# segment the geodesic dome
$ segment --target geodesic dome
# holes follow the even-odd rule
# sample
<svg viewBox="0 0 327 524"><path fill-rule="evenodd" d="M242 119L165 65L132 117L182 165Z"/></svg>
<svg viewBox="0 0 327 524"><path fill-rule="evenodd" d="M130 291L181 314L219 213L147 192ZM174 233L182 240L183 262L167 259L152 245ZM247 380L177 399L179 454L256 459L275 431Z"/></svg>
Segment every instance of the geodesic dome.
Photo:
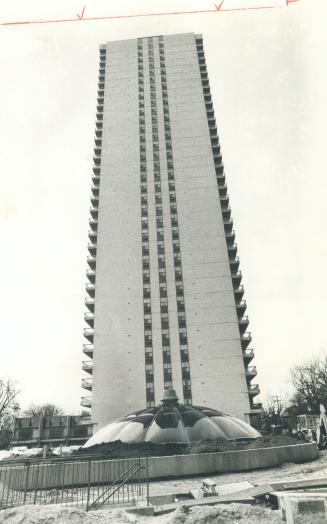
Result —
<svg viewBox="0 0 327 524"><path fill-rule="evenodd" d="M186 443L208 439L212 440L221 439L229 441L234 440L252 440L262 436L255 429L243 421L210 408L190 405L184 405L179 402L174 390L166 390L162 402L159 406L136 411L127 415L120 419L107 425L97 432L84 444L84 448L99 444L117 441L128 443L140 443L144 442L163 443Z"/></svg>

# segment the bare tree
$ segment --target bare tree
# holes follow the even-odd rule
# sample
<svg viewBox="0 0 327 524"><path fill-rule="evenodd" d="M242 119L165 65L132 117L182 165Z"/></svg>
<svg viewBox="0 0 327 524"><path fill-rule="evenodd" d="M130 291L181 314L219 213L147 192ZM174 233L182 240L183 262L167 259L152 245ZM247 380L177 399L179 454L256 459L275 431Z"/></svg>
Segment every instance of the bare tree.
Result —
<svg viewBox="0 0 327 524"><path fill-rule="evenodd" d="M53 404L49 403L46 403L42 405L31 405L28 409L24 411L24 415L32 417L37 416L45 416L50 417L57 416L61 416L64 414L62 409L59 407Z"/></svg>
<svg viewBox="0 0 327 524"><path fill-rule="evenodd" d="M291 369L291 377L295 392L291 400L291 405L297 406L302 413L319 413L319 406L322 402L326 407L327 401L327 356L326 354L320 357L316 357L297 366Z"/></svg>
<svg viewBox="0 0 327 524"><path fill-rule="evenodd" d="M0 378L0 449L7 447L10 443L12 434L11 430L12 424L12 416L19 410L19 406L17 402L16 398L19 392L16 387L13 381L9 379L7 380Z"/></svg>

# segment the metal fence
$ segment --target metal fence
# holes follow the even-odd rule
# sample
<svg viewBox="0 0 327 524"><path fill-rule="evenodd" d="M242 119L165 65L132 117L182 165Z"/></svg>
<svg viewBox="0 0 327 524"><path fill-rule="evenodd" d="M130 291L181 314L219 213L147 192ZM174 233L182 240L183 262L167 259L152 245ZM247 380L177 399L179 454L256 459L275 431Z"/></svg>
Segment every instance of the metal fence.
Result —
<svg viewBox="0 0 327 524"><path fill-rule="evenodd" d="M131 459L109 460L98 459L42 460L6 463L0 464L0 509L27 504L55 504L73 506L88 510L93 510L109 504L133 505L140 501L149 501L148 462L146 458L135 458Z"/></svg>

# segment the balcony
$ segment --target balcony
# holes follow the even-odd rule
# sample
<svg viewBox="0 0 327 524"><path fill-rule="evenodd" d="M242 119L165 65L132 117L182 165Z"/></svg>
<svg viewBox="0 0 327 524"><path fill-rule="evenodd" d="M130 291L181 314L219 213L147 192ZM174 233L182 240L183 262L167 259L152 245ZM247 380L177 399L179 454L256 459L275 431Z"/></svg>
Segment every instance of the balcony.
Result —
<svg viewBox="0 0 327 524"><path fill-rule="evenodd" d="M92 218L97 220L98 218L98 209L92 206L90 208L90 213L92 217Z"/></svg>
<svg viewBox="0 0 327 524"><path fill-rule="evenodd" d="M242 349L246 349L251 341L252 341L251 333L244 333L241 337L241 341Z"/></svg>
<svg viewBox="0 0 327 524"><path fill-rule="evenodd" d="M229 207L225 209L222 209L222 213L224 221L229 221L231 216L231 208Z"/></svg>
<svg viewBox="0 0 327 524"><path fill-rule="evenodd" d="M98 220L96 219L90 218L89 220L89 224L92 230L93 231L97 231L98 225Z"/></svg>
<svg viewBox="0 0 327 524"><path fill-rule="evenodd" d="M90 374L94 373L93 372L93 362L91 361L83 361L82 364L82 370Z"/></svg>
<svg viewBox="0 0 327 524"><path fill-rule="evenodd" d="M80 405L87 408L91 408L92 406L92 398L90 397L82 397L80 403Z"/></svg>
<svg viewBox="0 0 327 524"><path fill-rule="evenodd" d="M94 326L94 313L92 312L85 312L84 314L84 318L85 322L87 322L90 327L93 328Z"/></svg>
<svg viewBox="0 0 327 524"><path fill-rule="evenodd" d="M95 305L95 301L94 298L90 298L88 296L85 300L85 303L86 307L90 310L88 311L94 312Z"/></svg>
<svg viewBox="0 0 327 524"><path fill-rule="evenodd" d="M226 241L231 247L234 244L235 240L235 232L233 229L232 231L226 232L225 233Z"/></svg>
<svg viewBox="0 0 327 524"><path fill-rule="evenodd" d="M257 371L256 366L250 366L245 369L246 378L250 380L251 380L257 375Z"/></svg>
<svg viewBox="0 0 327 524"><path fill-rule="evenodd" d="M89 230L88 232L88 236L92 243L96 243L97 239L97 231Z"/></svg>
<svg viewBox="0 0 327 524"><path fill-rule="evenodd" d="M225 233L231 232L233 228L233 223L232 219L228 218L229 219L224 219L224 225Z"/></svg>
<svg viewBox="0 0 327 524"><path fill-rule="evenodd" d="M93 173L92 176L92 181L95 187L99 188L100 180L100 173Z"/></svg>
<svg viewBox="0 0 327 524"><path fill-rule="evenodd" d="M227 246L228 251L228 255L230 259L234 259L236 257L237 253L237 244L235 243L231 246Z"/></svg>
<svg viewBox="0 0 327 524"><path fill-rule="evenodd" d="M88 339L86 340L89 340L89 342L93 343L94 334L94 330L91 328L85 328L83 331L84 337Z"/></svg>
<svg viewBox="0 0 327 524"><path fill-rule="evenodd" d="M95 285L91 283L87 283L85 287L85 288L88 293L90 297L94 298L95 294Z"/></svg>
<svg viewBox="0 0 327 524"><path fill-rule="evenodd" d="M239 320L239 330L241 335L243 335L248 327L249 323L248 317L244 317L240 319Z"/></svg>
<svg viewBox="0 0 327 524"><path fill-rule="evenodd" d="M238 289L240 285L242 279L242 275L241 271L236 272L238 273L232 274L232 277L233 289Z"/></svg>
<svg viewBox="0 0 327 524"><path fill-rule="evenodd" d="M92 167L93 173L94 175L99 177L101 172L101 170L99 166L94 166Z"/></svg>
<svg viewBox="0 0 327 524"><path fill-rule="evenodd" d="M259 412L259 413L263 412L263 407L262 403L253 403L252 407L251 408L251 413L255 412Z"/></svg>
<svg viewBox="0 0 327 524"><path fill-rule="evenodd" d="M99 203L99 195L97 195L91 194L91 198L90 198L92 206L97 207Z"/></svg>
<svg viewBox="0 0 327 524"><path fill-rule="evenodd" d="M238 304L236 306L237 313L239 318L243 317L244 314L246 310L247 306L245 299Z"/></svg>
<svg viewBox="0 0 327 524"><path fill-rule="evenodd" d="M238 289L234 289L234 296L236 304L239 304L244 294L244 290L243 285L240 285Z"/></svg>
<svg viewBox="0 0 327 524"><path fill-rule="evenodd" d="M234 273L238 271L239 266L240 262L239 257L235 257L234 259L229 261L231 272Z"/></svg>
<svg viewBox="0 0 327 524"><path fill-rule="evenodd" d="M88 357L93 358L93 354L94 348L93 344L84 344L83 347L83 353L88 356Z"/></svg>
<svg viewBox="0 0 327 524"><path fill-rule="evenodd" d="M83 378L81 381L81 387L84 389L91 391L92 389L92 378Z"/></svg>
<svg viewBox="0 0 327 524"><path fill-rule="evenodd" d="M222 207L224 208L228 207L229 201L229 196L227 195L223 195L225 196L220 196L220 202Z"/></svg>
<svg viewBox="0 0 327 524"><path fill-rule="evenodd" d="M224 181L223 184L220 184L218 180L218 189L220 197L221 198L227 195L227 187Z"/></svg>
<svg viewBox="0 0 327 524"><path fill-rule="evenodd" d="M97 245L94 243L88 243L88 250L91 255L94 256L96 255Z"/></svg>
<svg viewBox="0 0 327 524"><path fill-rule="evenodd" d="M99 196L99 186L97 185L92 185L91 187L91 191L94 197L95 196Z"/></svg>
<svg viewBox="0 0 327 524"><path fill-rule="evenodd" d="M91 269L95 269L96 265L96 258L93 256L88 256L87 258L87 262L89 266Z"/></svg>
<svg viewBox="0 0 327 524"><path fill-rule="evenodd" d="M250 361L254 358L254 353L253 349L246 349L242 351L243 355L243 358L246 365L248 365Z"/></svg>
<svg viewBox="0 0 327 524"><path fill-rule="evenodd" d="M95 283L96 275L95 271L90 269L89 268L86 272L86 275L89 281L94 284Z"/></svg>
<svg viewBox="0 0 327 524"><path fill-rule="evenodd" d="M249 385L248 388L248 392L251 397L253 397L259 394L260 394L260 389L258 385Z"/></svg>

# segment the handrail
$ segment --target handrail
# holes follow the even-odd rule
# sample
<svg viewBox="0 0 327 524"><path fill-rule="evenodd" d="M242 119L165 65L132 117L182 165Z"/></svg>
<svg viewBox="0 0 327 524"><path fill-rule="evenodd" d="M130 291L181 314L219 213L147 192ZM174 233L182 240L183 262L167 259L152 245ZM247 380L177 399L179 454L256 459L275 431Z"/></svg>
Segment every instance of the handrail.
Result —
<svg viewBox="0 0 327 524"><path fill-rule="evenodd" d="M115 493L119 490L121 486L125 484L133 475L145 467L140 466L140 462L134 463L125 471L123 473L119 478L115 480L115 482L108 487L105 491L86 508L87 512L90 509L98 509L105 504L106 501ZM136 465L136 469L130 474L128 475L128 473L135 468ZM108 495L105 499L104 497L107 493ZM101 498L104 499L100 502L99 502ZM124 479L127 474L128 476Z"/></svg>

